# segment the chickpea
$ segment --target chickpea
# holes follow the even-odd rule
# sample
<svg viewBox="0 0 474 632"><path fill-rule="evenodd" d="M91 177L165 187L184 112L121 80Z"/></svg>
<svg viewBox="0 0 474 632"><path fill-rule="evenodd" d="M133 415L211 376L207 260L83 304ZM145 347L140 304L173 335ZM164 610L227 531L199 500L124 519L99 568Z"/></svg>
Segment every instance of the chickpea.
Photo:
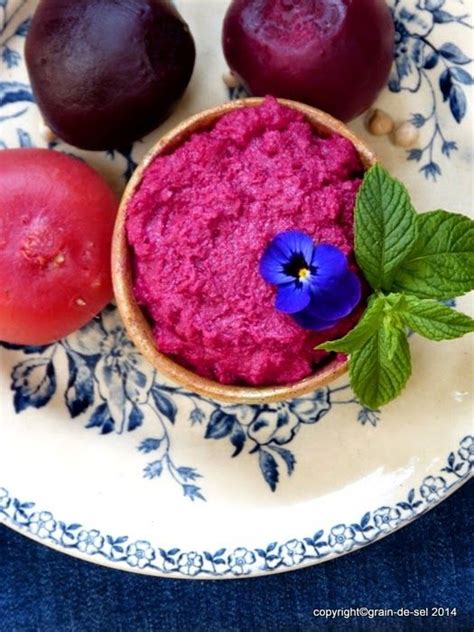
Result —
<svg viewBox="0 0 474 632"><path fill-rule="evenodd" d="M230 70L229 70L224 73L223 72L222 78L226 86L231 89L238 88L240 85L240 81L236 75Z"/></svg>
<svg viewBox="0 0 474 632"><path fill-rule="evenodd" d="M408 121L405 121L396 127L393 136L393 141L395 145L405 148L409 148L414 146L417 140L419 135L419 131L413 124Z"/></svg>
<svg viewBox="0 0 474 632"><path fill-rule="evenodd" d="M378 136L389 134L393 130L394 124L393 119L384 111L380 109L375 109L369 117L367 124L368 131L372 134Z"/></svg>

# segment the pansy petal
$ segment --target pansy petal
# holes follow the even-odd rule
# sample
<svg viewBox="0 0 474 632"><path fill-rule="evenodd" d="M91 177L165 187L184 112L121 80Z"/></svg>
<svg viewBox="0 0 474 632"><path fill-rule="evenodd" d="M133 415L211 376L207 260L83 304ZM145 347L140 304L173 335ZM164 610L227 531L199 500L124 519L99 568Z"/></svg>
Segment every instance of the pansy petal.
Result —
<svg viewBox="0 0 474 632"><path fill-rule="evenodd" d="M316 316L324 320L337 320L350 314L361 299L361 283L359 277L353 272L348 270L343 276L329 280L325 285L321 284L313 294L311 302L312 310Z"/></svg>
<svg viewBox="0 0 474 632"><path fill-rule="evenodd" d="M278 286L277 295L275 305L278 310L285 313L292 314L300 311L305 308L309 304L311 297L309 284L305 284L293 282L288 284Z"/></svg>
<svg viewBox="0 0 474 632"><path fill-rule="evenodd" d="M280 285L294 281L293 277L287 275L284 271L284 266L288 261L288 260L279 248L272 242L266 249L260 261L260 273L264 280L272 284Z"/></svg>
<svg viewBox="0 0 474 632"><path fill-rule="evenodd" d="M313 240L310 236L303 232L295 230L279 233L273 240L272 244L282 252L286 259L286 263L296 254L301 254L308 264L312 259L314 248Z"/></svg>
<svg viewBox="0 0 474 632"><path fill-rule="evenodd" d="M321 319L316 315L312 309L310 304L308 307L301 311L292 315L293 319L295 320L298 325L307 330L321 331L328 329L332 327L338 322L337 320L329 321Z"/></svg>
<svg viewBox="0 0 474 632"><path fill-rule="evenodd" d="M347 270L348 264L346 255L337 247L329 244L319 244L314 251L311 263L316 269L315 275L312 275L312 284L325 283L327 279L331 279L344 275Z"/></svg>

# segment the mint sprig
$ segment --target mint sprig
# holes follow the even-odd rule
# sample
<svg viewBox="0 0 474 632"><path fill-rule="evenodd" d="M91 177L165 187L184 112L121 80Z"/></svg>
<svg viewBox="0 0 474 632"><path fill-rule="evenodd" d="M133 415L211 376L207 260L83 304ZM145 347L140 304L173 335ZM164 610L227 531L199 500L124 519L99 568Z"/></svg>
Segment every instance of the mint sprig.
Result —
<svg viewBox="0 0 474 632"><path fill-rule="evenodd" d="M411 330L431 340L450 340L474 331L474 319L438 302L464 294L474 288L474 221L465 216L440 210L418 215L414 212L407 190L380 165L376 165L367 172L357 198L355 213L355 255L360 268L374 292L369 299L367 308L356 326L343 338L321 344L316 348L349 354L349 374L353 389L362 404L372 409L377 409L397 397L405 386L411 374L411 364L408 334Z"/></svg>

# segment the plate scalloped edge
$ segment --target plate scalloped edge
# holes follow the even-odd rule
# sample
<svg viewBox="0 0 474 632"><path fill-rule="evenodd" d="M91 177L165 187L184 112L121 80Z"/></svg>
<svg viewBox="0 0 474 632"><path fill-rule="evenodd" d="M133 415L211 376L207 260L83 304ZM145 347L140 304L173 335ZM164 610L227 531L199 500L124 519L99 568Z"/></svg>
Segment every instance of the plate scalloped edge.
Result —
<svg viewBox="0 0 474 632"><path fill-rule="evenodd" d="M262 548L248 548L241 546L229 551L223 547L213 553L206 551L186 551L176 548L166 550L145 540L131 541L128 536L113 537L94 529L84 528L80 523L67 523L56 518L50 511L37 509L35 502L25 502L16 498L4 488L0 486L0 522L29 537L62 552L103 565L140 573L181 578L192 578L213 579L262 575L310 566L325 560L340 556L363 547L401 528L431 509L471 478L474 467L474 436L468 435L462 439L456 452L448 454L446 464L439 473L426 476L416 492L413 487L409 492L407 498L392 505L365 512L359 523L337 524L326 531L318 530L311 536L291 539L283 543L273 542Z"/></svg>

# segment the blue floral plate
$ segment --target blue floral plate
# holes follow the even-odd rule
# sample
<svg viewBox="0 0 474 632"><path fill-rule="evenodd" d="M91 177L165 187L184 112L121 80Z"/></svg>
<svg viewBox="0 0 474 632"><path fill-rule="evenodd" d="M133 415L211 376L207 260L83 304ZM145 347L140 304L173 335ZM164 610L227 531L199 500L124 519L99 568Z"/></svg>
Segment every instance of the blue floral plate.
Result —
<svg viewBox="0 0 474 632"><path fill-rule="evenodd" d="M413 336L414 376L403 396L380 412L372 412L359 405L345 378L306 397L272 406L226 406L186 391L156 374L129 342L113 305L83 329L57 344L38 347L0 346L0 521L51 547L91 561L117 568L163 576L213 578L252 576L303 567L358 549L412 521L468 480L474 461L473 412L473 337L437 345ZM472 212L472 118L471 113L473 54L470 3L459 0L390 0L398 34L392 77L378 104L398 121L410 119L420 132L417 146L407 151L393 146L388 139L369 137L360 118L351 125L373 147L390 170L406 182L420 211L441 207L454 211ZM219 47L222 18L228 2L181 1L179 7L195 34L199 52L196 70L189 89L172 118L152 136L121 152L86 153L53 141L48 146L79 155L109 178L120 191L137 163L159 135L190 114L240 95L239 89L227 94L220 77L226 68ZM40 117L32 97L23 60L23 44L36 2L29 0L0 0L0 147L46 145L40 134ZM462 299L462 309L472 312L472 299Z"/></svg>

